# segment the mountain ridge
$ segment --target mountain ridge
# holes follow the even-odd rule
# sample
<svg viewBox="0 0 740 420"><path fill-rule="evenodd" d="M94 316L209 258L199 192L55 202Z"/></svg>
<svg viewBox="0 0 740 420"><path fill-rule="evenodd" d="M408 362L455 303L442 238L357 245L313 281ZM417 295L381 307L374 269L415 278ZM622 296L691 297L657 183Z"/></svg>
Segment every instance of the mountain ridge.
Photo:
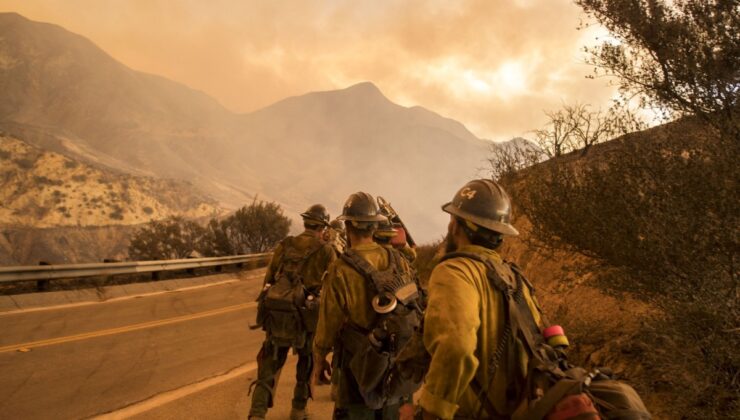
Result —
<svg viewBox="0 0 740 420"><path fill-rule="evenodd" d="M0 107L0 128L40 147L54 147L58 152L128 173L189 181L231 209L257 197L281 203L288 214L295 215L314 202L323 202L331 209L339 209L346 196L361 189L393 201L421 240L433 240L444 232L445 219L436 209L483 165L491 142L476 137L461 123L419 106L405 107L390 101L373 82L362 82L340 90L312 92L281 100L251 113L235 114L207 95L176 82L128 68L83 37L54 25L0 15L0 62L12 63L0 67L0 86L10 93ZM47 32L73 34L50 37ZM22 26L23 32L8 28ZM27 38L18 32L35 34Z"/></svg>

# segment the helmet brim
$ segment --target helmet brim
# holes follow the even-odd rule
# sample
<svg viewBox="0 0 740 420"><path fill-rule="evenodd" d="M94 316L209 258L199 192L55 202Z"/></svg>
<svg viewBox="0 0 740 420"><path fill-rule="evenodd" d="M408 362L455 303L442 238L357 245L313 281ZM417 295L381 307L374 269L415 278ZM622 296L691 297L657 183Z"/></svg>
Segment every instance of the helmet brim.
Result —
<svg viewBox="0 0 740 420"><path fill-rule="evenodd" d="M376 230L374 234L377 237L387 238L391 238L397 236L398 232L395 230Z"/></svg>
<svg viewBox="0 0 740 420"><path fill-rule="evenodd" d="M320 224L326 226L330 226L329 222L325 220L321 220L316 218L310 214L308 213L303 213L299 215L306 221L315 222L313 223Z"/></svg>
<svg viewBox="0 0 740 420"><path fill-rule="evenodd" d="M518 230L508 223L494 221L482 218L463 211L452 204L452 201L442 206L442 210L447 213L461 218L482 227L501 234L511 236L518 236L519 234Z"/></svg>

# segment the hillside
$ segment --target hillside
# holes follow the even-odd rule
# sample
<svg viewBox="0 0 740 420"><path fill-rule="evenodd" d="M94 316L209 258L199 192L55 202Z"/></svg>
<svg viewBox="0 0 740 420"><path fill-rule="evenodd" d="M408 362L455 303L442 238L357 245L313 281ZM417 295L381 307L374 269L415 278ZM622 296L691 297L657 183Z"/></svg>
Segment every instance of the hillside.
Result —
<svg viewBox="0 0 740 420"><path fill-rule="evenodd" d="M588 367L610 366L618 376L635 385L656 418L735 418L740 406L740 360L737 324L740 314L736 264L740 218L737 209L740 174L737 164L738 144L731 139L723 140L696 119L688 118L596 145L585 155L578 151L526 169L503 181L514 201L515 223L522 236L506 240L501 251L505 258L519 264L538 289L538 295L552 323L563 324L571 341L570 360Z"/></svg>
<svg viewBox="0 0 740 420"><path fill-rule="evenodd" d="M208 217L221 212L215 202L207 197L194 191L191 185L181 181L172 181L122 174L97 168L54 152L45 151L12 137L0 136L0 227L46 228L51 227L78 226L133 225L174 215L182 215L192 218Z"/></svg>
<svg viewBox="0 0 740 420"><path fill-rule="evenodd" d="M163 78L131 70L82 37L50 24L33 22L13 13L0 14L0 88L6 93L0 107L0 128L41 148L132 174L186 180L232 209L256 197L280 202L290 214L297 214L310 204L323 201L335 215L348 195L360 189L385 196L402 213L415 235L422 241L437 239L444 231L445 219L428 210L437 208L463 182L476 174L483 165L490 142L477 138L461 124L420 107L405 108L391 102L372 83L362 83L343 90L313 93L286 99L261 110L243 115L230 112L207 95Z"/></svg>

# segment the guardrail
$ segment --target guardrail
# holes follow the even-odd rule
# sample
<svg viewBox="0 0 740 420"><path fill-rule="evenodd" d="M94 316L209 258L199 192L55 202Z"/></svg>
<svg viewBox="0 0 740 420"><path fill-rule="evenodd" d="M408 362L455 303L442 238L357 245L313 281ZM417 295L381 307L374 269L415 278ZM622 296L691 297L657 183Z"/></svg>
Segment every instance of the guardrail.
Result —
<svg viewBox="0 0 740 420"><path fill-rule="evenodd" d="M220 257L198 258L170 260L102 263L55 265L22 266L0 267L0 284L30 281L38 281L39 290L50 280L70 279L101 276L108 276L132 274L151 273L156 280L159 272L183 270L191 271L200 268L214 267L218 268L229 265L242 265L246 263L268 260L272 253L263 253L255 254Z"/></svg>

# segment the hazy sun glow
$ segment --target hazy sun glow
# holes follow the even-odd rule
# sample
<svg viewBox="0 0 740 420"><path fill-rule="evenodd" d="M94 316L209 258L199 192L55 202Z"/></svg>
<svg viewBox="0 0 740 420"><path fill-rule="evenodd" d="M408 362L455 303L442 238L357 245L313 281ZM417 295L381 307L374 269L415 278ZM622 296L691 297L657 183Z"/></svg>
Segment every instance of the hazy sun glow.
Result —
<svg viewBox="0 0 740 420"><path fill-rule="evenodd" d="M545 123L542 110L560 107L564 101L606 104L614 91L604 80L590 81L583 78L593 70L584 62L583 46L606 36L603 28L592 26L580 31L576 30L582 18L580 9L569 0L464 0L456 3L413 0L401 2L361 2L218 0L207 2L174 2L167 0L102 1L94 0L0 0L0 11L14 11L34 20L53 23L86 37L126 65L145 72L161 75L209 94L235 112L251 112L289 96L322 90L340 89L362 81L373 81L389 99L408 106L420 105L464 123L478 136L499 140L519 136Z"/></svg>

